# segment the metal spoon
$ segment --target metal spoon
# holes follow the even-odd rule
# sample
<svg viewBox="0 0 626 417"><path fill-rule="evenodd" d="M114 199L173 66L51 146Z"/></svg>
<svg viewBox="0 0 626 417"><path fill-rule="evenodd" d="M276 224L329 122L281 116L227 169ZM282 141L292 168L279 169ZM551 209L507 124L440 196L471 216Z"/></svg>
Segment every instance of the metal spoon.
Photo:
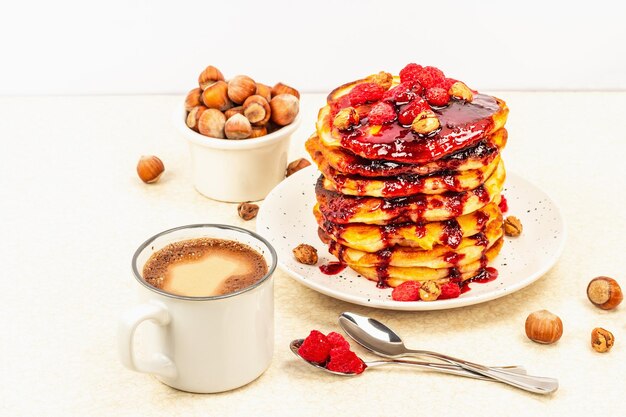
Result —
<svg viewBox="0 0 626 417"><path fill-rule="evenodd" d="M426 357L437 359L449 364L459 366L465 369L485 376L530 392L545 394L552 393L558 389L558 379L517 374L504 369L489 367L430 351L408 349L398 335L392 330L377 320L349 312L343 312L339 318L339 324L346 333L358 343L367 349L379 355L390 358L397 358L409 356Z"/></svg>
<svg viewBox="0 0 626 417"><path fill-rule="evenodd" d="M364 361L366 369L388 365L406 365L433 371L472 378L477 379L494 381L490 378L464 369L457 366L446 364L441 364L428 362L393 359L370 361ZM330 370L323 366L314 362L308 361L299 354L298 350L303 342L303 339L295 339L290 344L290 349L295 355L314 367L333 374L343 376L355 376L360 375L353 373L345 373ZM512 372L526 372L516 367L510 367Z"/></svg>

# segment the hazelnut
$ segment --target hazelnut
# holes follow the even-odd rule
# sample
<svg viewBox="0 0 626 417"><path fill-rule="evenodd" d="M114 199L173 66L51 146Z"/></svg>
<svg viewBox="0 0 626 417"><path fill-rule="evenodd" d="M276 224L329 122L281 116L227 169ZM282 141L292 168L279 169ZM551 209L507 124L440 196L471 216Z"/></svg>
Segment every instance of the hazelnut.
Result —
<svg viewBox="0 0 626 417"><path fill-rule="evenodd" d="M229 119L225 121L224 131L227 138L236 140L248 138L251 134L251 125L248 119L244 116L240 114L235 114Z"/></svg>
<svg viewBox="0 0 626 417"><path fill-rule="evenodd" d="M279 82L280 83L278 83L272 87L271 92L272 97L274 97L281 94L290 94L294 96L299 99L300 99L300 95L298 91L294 88Z"/></svg>
<svg viewBox="0 0 626 417"><path fill-rule="evenodd" d="M373 106L372 104L363 104L355 106L355 109L359 117L359 119L362 119L368 116Z"/></svg>
<svg viewBox="0 0 626 417"><path fill-rule="evenodd" d="M202 105L198 105L190 110L187 116L186 121L187 126L192 129L196 131L198 130L198 121L203 112L208 109L206 107Z"/></svg>
<svg viewBox="0 0 626 417"><path fill-rule="evenodd" d="M425 110L420 112L413 121L411 126L413 131L419 134L427 135L440 128L440 122L435 113L431 110Z"/></svg>
<svg viewBox="0 0 626 417"><path fill-rule="evenodd" d="M300 158L289 163L286 172L286 177L290 176L296 172L306 167L311 165L311 163L307 160L303 158Z"/></svg>
<svg viewBox="0 0 626 417"><path fill-rule="evenodd" d="M611 278L603 276L599 276L591 280L587 288L587 295L589 300L596 306L605 310L611 310L617 307L622 302L623 298L622 290L617 281Z"/></svg>
<svg viewBox="0 0 626 417"><path fill-rule="evenodd" d="M186 97L185 102L185 110L189 112L192 109L197 106L201 104L201 97L202 91L198 88L197 88L190 90Z"/></svg>
<svg viewBox="0 0 626 417"><path fill-rule="evenodd" d="M218 81L214 83L207 86L204 90L202 94L202 101L206 107L216 109L220 111L226 110L233 106L233 105L229 98L227 93L228 89L228 84L223 81Z"/></svg>
<svg viewBox="0 0 626 417"><path fill-rule="evenodd" d="M206 87L218 81L224 81L224 77L220 70L213 66L209 65L202 72L199 76L198 81L199 85L202 90L206 89Z"/></svg>
<svg viewBox="0 0 626 417"><path fill-rule="evenodd" d="M597 352L602 353L608 352L613 347L615 339L611 332L605 329L601 328L594 328L591 333L591 345L593 349Z"/></svg>
<svg viewBox="0 0 626 417"><path fill-rule="evenodd" d="M551 344L557 341L561 338L563 331L563 325L561 319L554 314L546 310L540 310L530 314L527 318L525 324L525 331L528 338L535 342L545 344Z"/></svg>
<svg viewBox="0 0 626 417"><path fill-rule="evenodd" d="M451 96L457 98L462 99L468 102L473 101L473 94L467 85L460 81L457 81L449 88L448 93Z"/></svg>
<svg viewBox="0 0 626 417"><path fill-rule="evenodd" d="M229 119L236 114L240 114L243 115L243 106L236 106L238 107L233 107L225 111L224 114L227 120Z"/></svg>
<svg viewBox="0 0 626 417"><path fill-rule="evenodd" d="M270 117L271 111L269 103L263 96L259 95L252 95L245 100L243 104L243 113L248 120L253 124L259 126L263 126L269 121Z"/></svg>
<svg viewBox="0 0 626 417"><path fill-rule="evenodd" d="M520 235L523 231L523 227L521 221L517 217L513 216L509 216L505 218L503 226L504 228L504 232L506 236L516 237Z"/></svg>
<svg viewBox="0 0 626 417"><path fill-rule="evenodd" d="M160 177L164 170L164 164L158 157L150 155L151 156L141 156L136 167L137 173L141 180L146 183L154 183L158 181Z"/></svg>
<svg viewBox="0 0 626 417"><path fill-rule="evenodd" d="M248 221L256 217L258 213L259 209L258 205L246 202L243 202L238 205L237 210L239 215L243 220Z"/></svg>
<svg viewBox="0 0 626 417"><path fill-rule="evenodd" d="M392 74L382 71L379 72L379 73L371 75L366 78L367 81L375 83L382 87L384 90L388 90L392 84L393 78Z"/></svg>
<svg viewBox="0 0 626 417"><path fill-rule="evenodd" d="M250 134L249 138L255 138L267 135L268 131L266 126L252 126L251 136Z"/></svg>
<svg viewBox="0 0 626 417"><path fill-rule="evenodd" d="M351 126L358 125L360 121L360 116L356 109L352 107L348 107L340 110L335 116L333 122L333 126L341 130L345 130L351 127Z"/></svg>
<svg viewBox="0 0 626 417"><path fill-rule="evenodd" d="M248 97L255 94L257 89L255 81L251 78L247 76L243 75L236 76L228 82L228 97L235 103L240 104L244 102Z"/></svg>
<svg viewBox="0 0 626 417"><path fill-rule="evenodd" d="M285 126L293 122L298 114L299 110L299 99L293 95L289 94L279 94L270 100L271 116L271 120L279 126Z"/></svg>
<svg viewBox="0 0 626 417"><path fill-rule="evenodd" d="M426 301L433 301L437 300L441 293L441 289L439 285L434 281L426 281L421 284L419 291L419 295L421 300Z"/></svg>
<svg viewBox="0 0 626 417"><path fill-rule="evenodd" d="M303 264L311 265L315 265L318 261L317 250L313 246L306 244L301 244L293 249L293 253L297 261Z"/></svg>
<svg viewBox="0 0 626 417"><path fill-rule="evenodd" d="M225 134L224 130L226 119L224 115L221 111L214 109L209 108L203 112L198 120L198 132L204 135L215 138L225 138Z"/></svg>
<svg viewBox="0 0 626 417"><path fill-rule="evenodd" d="M255 94L264 97L268 102L271 101L272 94L271 92L271 88L265 84L257 83L257 88Z"/></svg>

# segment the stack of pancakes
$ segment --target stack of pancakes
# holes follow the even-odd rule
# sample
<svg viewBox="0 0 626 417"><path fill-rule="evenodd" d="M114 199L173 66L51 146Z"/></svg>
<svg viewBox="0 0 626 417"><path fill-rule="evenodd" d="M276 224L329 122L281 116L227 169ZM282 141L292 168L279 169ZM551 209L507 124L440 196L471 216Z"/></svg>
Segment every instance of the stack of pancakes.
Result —
<svg viewBox="0 0 626 417"><path fill-rule="evenodd" d="M317 203L314 209L321 237L329 246L329 252L363 276L378 283L380 287L395 287L406 281L434 281L438 283L455 282L462 286L466 281L483 274L488 262L496 256L502 247L502 214L498 204L506 173L499 153L506 144L507 133L504 127L509 110L502 100L465 89L463 98L451 96L448 104L442 106L430 105L427 114L434 114L439 122L437 128L428 132L416 132L412 125L402 125L397 118L381 125L369 123L368 113L378 102L387 101L399 116L410 103L392 99L395 88L407 88L403 79L382 73L341 86L330 93L325 107L320 110L315 134L308 139L306 148L322 173L316 184ZM351 96L351 92L357 85L376 83L387 92L381 97L377 90L364 103L363 94ZM334 122L346 107L358 116L348 125ZM415 82L411 99L424 101L427 89ZM368 86L361 86L357 90L369 92ZM451 95L459 91L451 87L447 90ZM447 86L458 81L446 79Z"/></svg>

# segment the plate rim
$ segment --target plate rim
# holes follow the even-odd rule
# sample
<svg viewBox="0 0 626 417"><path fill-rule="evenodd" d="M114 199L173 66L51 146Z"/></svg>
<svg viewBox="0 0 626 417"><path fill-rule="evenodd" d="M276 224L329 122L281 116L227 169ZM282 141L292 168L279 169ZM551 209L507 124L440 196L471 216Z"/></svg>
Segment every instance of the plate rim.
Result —
<svg viewBox="0 0 626 417"><path fill-rule="evenodd" d="M515 177L515 182L522 182L538 191L546 197L555 209L557 220L560 224L561 231L557 248L546 261L543 267L521 280L500 288L496 288L489 292L466 298L457 298L437 301L432 303L419 301L409 302L404 302L392 300L365 300L361 297L337 291L316 283L297 273L283 263L281 257L278 256L278 267L296 281L305 286L324 295L346 302L362 306L387 310L408 311L429 311L453 309L488 302L518 291L532 284L549 272L556 265L564 250L568 235L567 226L560 207L554 199L542 189L515 172L507 170L507 180ZM320 172L312 165L297 172L277 185L264 199L264 203L285 188L298 177L308 175L312 176L314 171ZM271 243L272 239L264 235L262 229L267 228L265 204L262 204L257 218L256 227L257 232Z"/></svg>

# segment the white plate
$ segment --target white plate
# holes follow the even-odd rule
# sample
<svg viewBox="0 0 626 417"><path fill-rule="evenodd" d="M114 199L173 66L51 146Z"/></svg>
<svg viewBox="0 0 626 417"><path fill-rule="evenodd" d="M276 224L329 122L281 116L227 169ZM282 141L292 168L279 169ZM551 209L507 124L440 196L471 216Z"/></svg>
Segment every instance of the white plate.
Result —
<svg viewBox="0 0 626 417"><path fill-rule="evenodd" d="M563 249L566 238L565 226L558 207L544 192L522 178L512 173L508 173L503 194L508 199L509 210L507 214L516 215L524 226L522 235L516 238L505 238L504 246L497 258L489 264L499 271L499 277L490 283L470 283L471 290L457 298L432 302L399 302L391 299L391 289L378 289L375 282L370 281L348 268L336 275L326 275L320 272L318 266L338 259L328 253L327 248L320 240L317 234L318 227L312 212L315 201L314 186L320 173L312 166L296 173L279 184L267 197L263 203L257 221L257 232L269 240L278 253L280 267L299 282L326 295L349 302L370 307L398 310L434 310L460 307L492 300L522 289L538 279L556 263ZM302 242L316 247L320 258L317 266L304 265L296 262L291 250Z"/></svg>

